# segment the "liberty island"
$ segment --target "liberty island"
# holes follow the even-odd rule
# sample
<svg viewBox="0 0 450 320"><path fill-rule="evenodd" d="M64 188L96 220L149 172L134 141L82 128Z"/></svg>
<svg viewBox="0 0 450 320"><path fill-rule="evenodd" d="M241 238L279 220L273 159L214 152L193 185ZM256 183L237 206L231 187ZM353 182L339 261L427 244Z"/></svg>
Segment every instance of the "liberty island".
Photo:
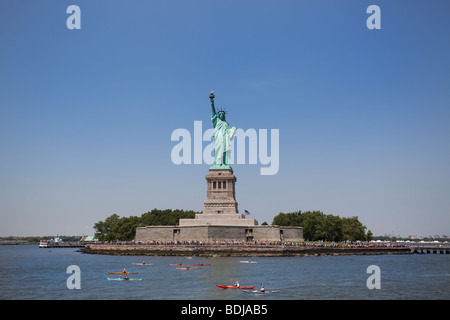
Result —
<svg viewBox="0 0 450 320"><path fill-rule="evenodd" d="M222 109L216 110L214 100L215 96L213 90L209 96L211 105L214 143L214 163L209 169L209 173L205 177L207 182L206 195L202 212L195 215L195 219L180 219L177 226L149 226L136 228L136 235L135 240L140 242L153 241L167 241L171 242L184 241L201 241L205 242L214 241L303 241L303 227L286 227L278 226L258 225L257 220L246 218L244 214L239 213L236 197L236 185L237 179L230 164L231 142L237 131L237 127L231 127L226 120L226 111Z"/></svg>

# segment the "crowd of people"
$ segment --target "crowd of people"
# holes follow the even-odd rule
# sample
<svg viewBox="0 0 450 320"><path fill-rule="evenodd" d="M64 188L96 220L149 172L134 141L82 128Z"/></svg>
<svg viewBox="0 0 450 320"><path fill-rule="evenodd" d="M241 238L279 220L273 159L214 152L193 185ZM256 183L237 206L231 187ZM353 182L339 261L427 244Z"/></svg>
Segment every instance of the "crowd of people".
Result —
<svg viewBox="0 0 450 320"><path fill-rule="evenodd" d="M105 244L128 245L169 245L173 246L177 245L184 246L286 246L309 247L347 248L361 248L368 247L366 248L387 247L403 247L407 244L388 242L364 242L358 241L354 242L348 241L338 242L316 241L300 241L296 242L286 241L263 241L257 240L253 241L237 240L222 240L200 241L196 240L186 241L155 241L150 240L146 241L100 241L95 244Z"/></svg>

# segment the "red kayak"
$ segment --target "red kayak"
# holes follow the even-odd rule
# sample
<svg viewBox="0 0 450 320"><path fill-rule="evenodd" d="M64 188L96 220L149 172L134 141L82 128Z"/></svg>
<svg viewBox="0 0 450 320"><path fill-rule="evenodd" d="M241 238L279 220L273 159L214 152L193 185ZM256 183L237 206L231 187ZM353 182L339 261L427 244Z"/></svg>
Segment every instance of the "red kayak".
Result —
<svg viewBox="0 0 450 320"><path fill-rule="evenodd" d="M256 288L254 286L250 287L242 287L230 286L216 285L217 287L225 289L229 288L238 289L252 289Z"/></svg>
<svg viewBox="0 0 450 320"><path fill-rule="evenodd" d="M201 263L203 264L194 264L190 266L210 266L210 264L205 264Z"/></svg>

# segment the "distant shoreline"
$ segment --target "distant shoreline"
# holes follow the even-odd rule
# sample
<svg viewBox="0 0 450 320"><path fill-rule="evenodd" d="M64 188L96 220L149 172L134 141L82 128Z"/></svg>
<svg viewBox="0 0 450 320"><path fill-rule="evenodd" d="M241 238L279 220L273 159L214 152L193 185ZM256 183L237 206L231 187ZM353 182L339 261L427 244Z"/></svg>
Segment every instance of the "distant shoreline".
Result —
<svg viewBox="0 0 450 320"><path fill-rule="evenodd" d="M162 256L201 256L206 257L221 256L236 257L240 256L257 257L275 257L298 256L346 255L369 255L392 254L411 254L415 252L409 247L345 247L329 247L295 246L274 245L266 246L244 245L147 245L133 244L129 245L105 244L89 244L78 251L89 254L120 255Z"/></svg>
<svg viewBox="0 0 450 320"><path fill-rule="evenodd" d="M39 243L27 242L8 242L4 241L6 242L0 242L0 245L36 245Z"/></svg>

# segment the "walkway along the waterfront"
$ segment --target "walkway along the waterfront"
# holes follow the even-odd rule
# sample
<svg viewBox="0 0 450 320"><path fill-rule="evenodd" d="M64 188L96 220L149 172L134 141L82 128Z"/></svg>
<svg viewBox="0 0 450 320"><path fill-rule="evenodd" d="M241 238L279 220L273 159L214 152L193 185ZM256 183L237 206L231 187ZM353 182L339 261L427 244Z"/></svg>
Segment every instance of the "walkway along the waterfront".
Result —
<svg viewBox="0 0 450 320"><path fill-rule="evenodd" d="M259 256L307 256L330 255L362 255L385 254L411 254L416 252L413 248L401 246L383 246L363 247L353 246L344 247L338 246L334 247L326 246L267 245L177 245L173 244L153 245L131 244L89 244L79 251L86 253L97 254L120 255L166 256L250 256L254 257Z"/></svg>

